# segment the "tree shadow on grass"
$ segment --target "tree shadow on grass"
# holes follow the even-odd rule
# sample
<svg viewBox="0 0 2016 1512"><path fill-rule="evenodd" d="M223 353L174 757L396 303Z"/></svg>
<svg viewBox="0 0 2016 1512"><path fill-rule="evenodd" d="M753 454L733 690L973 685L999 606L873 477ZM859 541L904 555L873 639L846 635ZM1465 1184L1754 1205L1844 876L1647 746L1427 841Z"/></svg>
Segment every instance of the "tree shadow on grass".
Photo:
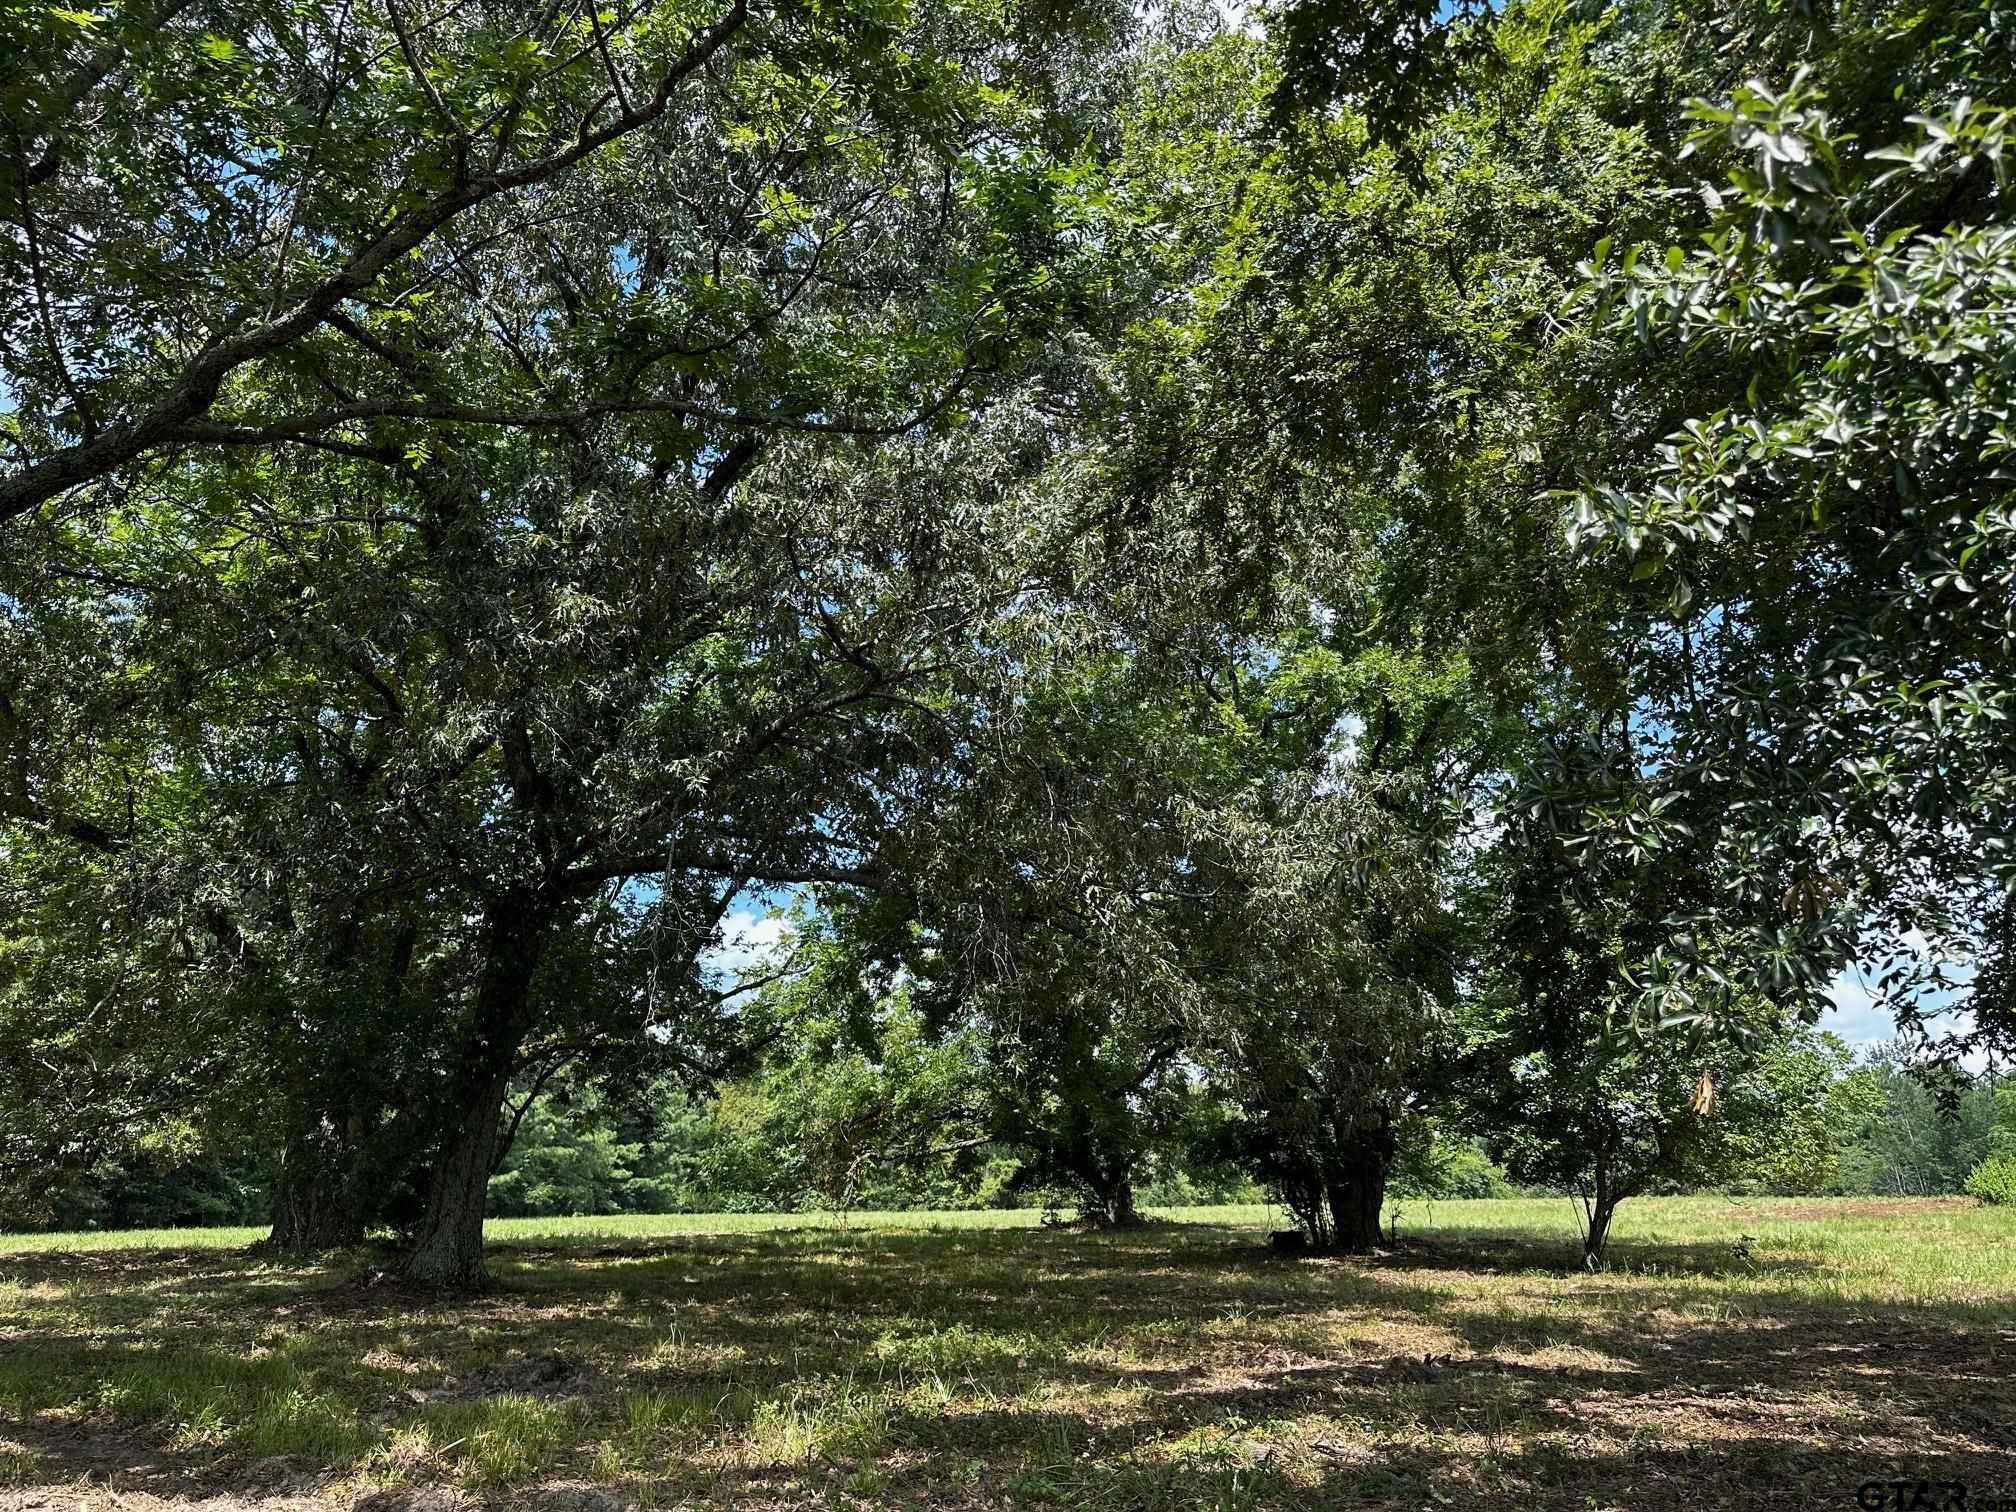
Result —
<svg viewBox="0 0 2016 1512"><path fill-rule="evenodd" d="M1831 1486L1845 1506L1865 1479L1922 1478L2016 1491L2009 1343L1937 1318L1906 1315L1884 1319L1810 1316L1762 1331L1751 1321L1700 1323L1654 1338L1625 1319L1590 1320L1572 1330L1574 1349L1601 1354L1601 1367L1492 1356L1369 1358L1277 1367L1256 1359L1235 1377L1171 1384L1125 1414L1015 1405L952 1421L927 1414L892 1423L891 1435L941 1458L977 1447L1021 1475L1057 1505L1216 1505L1204 1492L1251 1494L1253 1505L1316 1506L1504 1500L1514 1505L1608 1507L1824 1504ZM1151 1485L1188 1485L1196 1497L1159 1502L1139 1494Z"/></svg>
<svg viewBox="0 0 2016 1512"><path fill-rule="evenodd" d="M1583 1512L1590 1508L1629 1508L1632 1512L1855 1507L1859 1487L1873 1481L1968 1487L1977 1500L2016 1485L2005 1464L1987 1457L1899 1457L1815 1446L1803 1440L1763 1437L1723 1443L1670 1446L1647 1442L1617 1448L1548 1444L1481 1460L1471 1455L1393 1444L1342 1465L1320 1458L1312 1468L1292 1467L1273 1457L1152 1464L1094 1455L1023 1472L1005 1484L1015 1504L1061 1508L1099 1507L1115 1512L1161 1512L1175 1508L1393 1509L1488 1506ZM933 1484L928 1476L892 1484L890 1502L931 1503ZM1942 1505L1944 1492L1934 1489L1930 1506Z"/></svg>
<svg viewBox="0 0 2016 1512"><path fill-rule="evenodd" d="M1746 1243L1721 1240L1665 1241L1634 1239L1612 1240L1603 1265L1593 1273L1585 1262L1579 1241L1538 1230L1504 1230L1485 1235L1407 1236L1368 1259L1385 1270L1460 1270L1480 1275L1541 1274L1674 1275L1717 1278L1766 1276L1790 1278L1823 1274L1827 1267L1809 1256L1754 1254Z"/></svg>
<svg viewBox="0 0 2016 1512"><path fill-rule="evenodd" d="M1559 1508L1850 1505L1857 1486L1870 1479L1921 1478L1996 1490L2010 1463L2004 1422L1985 1410L1970 1424L1929 1425L1976 1382L1899 1395L1883 1377L1847 1403L1786 1374L1760 1388L1745 1371L1683 1382L1649 1366L1604 1373L1462 1360L1427 1368L1407 1360L1368 1361L1250 1372L1246 1381L1171 1385L1131 1410L1011 1404L958 1414L899 1413L882 1424L884 1453L733 1470L714 1483L722 1501L766 1504L822 1475L839 1484L872 1465L884 1505L964 1505L968 1494L1012 1505L1115 1508L1505 1505ZM661 1499L684 1489L645 1476L635 1489ZM1718 1341L1703 1358L1723 1359L1727 1344Z"/></svg>
<svg viewBox="0 0 2016 1512"><path fill-rule="evenodd" d="M927 1231L689 1236L638 1244L499 1247L500 1292L424 1300L347 1285L338 1267L289 1274L264 1263L193 1251L154 1266L143 1252L44 1256L32 1270L62 1293L48 1325L0 1337L0 1381L30 1353L49 1390L22 1395L27 1421L0 1434L23 1442L49 1485L119 1470L195 1488L219 1477L277 1498L292 1493L302 1462L259 1472L246 1410L222 1425L222 1450L170 1450L209 1382L226 1403L291 1402L313 1444L317 1400L365 1425L355 1440L327 1436L311 1470L353 1470L389 1430L426 1424L445 1374L548 1353L587 1363L570 1432L632 1446L619 1481L664 1503L695 1497L789 1505L842 1492L858 1505L1271 1506L1421 1505L1434 1496L1548 1506L1768 1505L1803 1477L1853 1490L1864 1467L1903 1468L1914 1453L1950 1478L1990 1488L2009 1449L2016 1336L1940 1307L1831 1301L1798 1290L1819 1266L1795 1259L1763 1268L1713 1244L1618 1245L1629 1272L1591 1279L1563 1268L1559 1242L1528 1237L1416 1241L1365 1259L1282 1259L1239 1231L1202 1228L1108 1235ZM560 1510L583 1495L543 1483L551 1468L529 1471L496 1504ZM698 1425L639 1429L636 1397L656 1392L698 1404ZM184 1399L118 1393L179 1358ZM249 1356L305 1324L300 1350L274 1363ZM1702 1278L1763 1277L1730 1300ZM803 1443L787 1464L773 1446Z"/></svg>

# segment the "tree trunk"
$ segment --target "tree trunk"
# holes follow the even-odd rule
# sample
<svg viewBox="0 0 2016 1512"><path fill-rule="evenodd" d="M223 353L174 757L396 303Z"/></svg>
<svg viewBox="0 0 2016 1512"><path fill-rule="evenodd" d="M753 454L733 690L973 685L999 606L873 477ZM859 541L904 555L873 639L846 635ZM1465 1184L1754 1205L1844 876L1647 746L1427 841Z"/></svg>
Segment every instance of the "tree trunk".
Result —
<svg viewBox="0 0 2016 1512"><path fill-rule="evenodd" d="M1297 1161L1276 1179L1279 1197L1297 1221L1305 1242L1303 1248L1325 1251L1332 1247L1326 1194L1320 1176L1320 1166L1316 1161Z"/></svg>
<svg viewBox="0 0 2016 1512"><path fill-rule="evenodd" d="M1334 1248L1345 1251L1362 1251L1376 1247L1382 1236L1380 1218L1383 1205L1384 1174L1381 1170L1375 1179L1365 1180L1354 1174L1329 1184L1328 1195L1332 1232L1331 1243Z"/></svg>
<svg viewBox="0 0 2016 1512"><path fill-rule="evenodd" d="M528 1026L532 981L555 906L521 894L495 900L487 910L482 936L484 962L477 992L476 1011L450 1116L430 1176L427 1199L412 1248L399 1269L406 1278L427 1286L473 1290L489 1284L484 1252L483 1224L488 1182L496 1162L504 1103Z"/></svg>
<svg viewBox="0 0 2016 1512"><path fill-rule="evenodd" d="M1354 1135L1340 1159L1326 1172L1326 1190L1331 1220L1330 1246L1343 1251L1362 1251L1376 1247L1382 1238L1381 1215L1394 1145L1391 1130L1383 1127Z"/></svg>
<svg viewBox="0 0 2016 1512"><path fill-rule="evenodd" d="M1131 1173L1123 1168L1117 1175L1110 1172L1102 1173L1090 1182L1093 1199L1084 1204L1080 1217L1099 1228L1120 1229L1139 1227L1142 1222L1136 1207Z"/></svg>
<svg viewBox="0 0 2016 1512"><path fill-rule="evenodd" d="M1599 1156L1595 1164L1595 1186L1588 1210L1588 1224L1584 1239L1585 1267L1593 1272L1604 1267L1607 1242L1615 1211L1624 1196L1612 1179L1608 1163Z"/></svg>
<svg viewBox="0 0 2016 1512"><path fill-rule="evenodd" d="M460 1118L448 1132L431 1175L426 1206L412 1248L401 1265L401 1273L414 1282L446 1288L477 1289L489 1284L482 1231L488 1184L498 1140L502 1109L510 1078L507 1071L467 1090Z"/></svg>
<svg viewBox="0 0 2016 1512"><path fill-rule="evenodd" d="M353 1189L345 1145L326 1127L297 1135L288 1142L272 1195L272 1233L256 1247L264 1254L295 1259L361 1244L366 1237L366 1217Z"/></svg>
<svg viewBox="0 0 2016 1512"><path fill-rule="evenodd" d="M1134 1190L1130 1174L1123 1171L1114 1182L1108 1197L1108 1208L1111 1225L1116 1228L1131 1228L1140 1226L1142 1221L1136 1208Z"/></svg>
<svg viewBox="0 0 2016 1512"><path fill-rule="evenodd" d="M1616 1198L1606 1200L1599 1200L1592 1206L1585 1242L1585 1264L1590 1271L1603 1269L1608 1236L1616 1205Z"/></svg>

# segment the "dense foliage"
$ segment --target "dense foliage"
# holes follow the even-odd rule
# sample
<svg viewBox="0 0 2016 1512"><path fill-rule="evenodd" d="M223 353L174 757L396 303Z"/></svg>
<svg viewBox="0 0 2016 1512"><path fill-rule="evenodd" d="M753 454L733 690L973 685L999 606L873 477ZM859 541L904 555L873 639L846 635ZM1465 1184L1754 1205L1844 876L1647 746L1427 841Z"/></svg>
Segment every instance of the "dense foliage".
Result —
<svg viewBox="0 0 2016 1512"><path fill-rule="evenodd" d="M480 1285L483 1212L1044 1200L1110 1226L1138 1222L1145 1192L1267 1190L1319 1246L1375 1243L1387 1197L1517 1181L1578 1195L1596 1258L1617 1202L1639 1192L1725 1184L1956 1188L2005 1155L1967 1085L2015 1041L2016 229L2009 217L2013 18L1994 0L1852 7L1528 0L1500 7L1301 0L1229 27L1214 9L1062 0L638 0L612 7L179 1L6 9L0 162L0 1188L34 1221L238 1216L263 1191L283 1255L396 1234L413 1281ZM1901 1048L1862 1070L1814 1028L1845 970L1869 971ZM788 915L767 950L738 949L731 920Z"/></svg>

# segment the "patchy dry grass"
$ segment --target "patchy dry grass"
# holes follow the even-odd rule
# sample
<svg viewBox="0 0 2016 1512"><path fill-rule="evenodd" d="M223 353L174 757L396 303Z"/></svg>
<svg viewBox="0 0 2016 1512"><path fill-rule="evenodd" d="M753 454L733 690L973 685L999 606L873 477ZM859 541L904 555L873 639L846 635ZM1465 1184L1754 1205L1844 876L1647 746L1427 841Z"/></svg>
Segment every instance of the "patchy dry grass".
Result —
<svg viewBox="0 0 2016 1512"><path fill-rule="evenodd" d="M195 1234L11 1239L0 1253L0 1507L157 1506L170 1497L221 1509L420 1508L467 1502L556 1512L625 1506L1167 1508L1852 1506L1862 1481L1901 1478L1965 1483L1977 1501L2016 1492L2016 1215L1955 1202L1817 1203L1699 1198L1640 1202L1624 1212L1611 1274L1577 1272L1566 1203L1409 1204L1390 1252L1360 1260L1278 1259L1264 1248L1265 1209L1201 1211L1135 1234L1091 1235L1036 1230L1017 1214L857 1215L846 1229L793 1217L568 1220L495 1225L497 1293L451 1300L360 1283L362 1256L307 1269L277 1267Z"/></svg>

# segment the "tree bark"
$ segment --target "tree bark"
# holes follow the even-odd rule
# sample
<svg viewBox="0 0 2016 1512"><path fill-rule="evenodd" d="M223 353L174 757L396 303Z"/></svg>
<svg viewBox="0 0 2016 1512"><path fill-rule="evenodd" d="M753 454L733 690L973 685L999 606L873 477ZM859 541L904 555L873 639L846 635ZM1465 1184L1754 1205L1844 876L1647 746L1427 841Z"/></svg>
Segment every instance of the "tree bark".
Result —
<svg viewBox="0 0 2016 1512"><path fill-rule="evenodd" d="M480 1289L489 1283L483 1236L485 1203L509 1079L508 1069L482 1083L466 1087L461 1114L446 1135L430 1178L426 1207L412 1247L399 1269L406 1278L426 1285L457 1289Z"/></svg>
<svg viewBox="0 0 2016 1512"><path fill-rule="evenodd" d="M495 901L488 910L482 933L484 962L477 990L475 1015L450 1113L429 1180L427 1200L412 1247L399 1268L403 1277L426 1286L477 1290L489 1284L483 1240L483 1224L488 1182L496 1161L504 1105L528 1026L532 983L555 905L516 893Z"/></svg>
<svg viewBox="0 0 2016 1512"><path fill-rule="evenodd" d="M1362 1251L1376 1247L1382 1238L1381 1218L1387 1181L1394 1149L1394 1139L1390 1129L1383 1127L1354 1135L1339 1158L1324 1175L1331 1222L1330 1246L1339 1251Z"/></svg>
<svg viewBox="0 0 2016 1512"><path fill-rule="evenodd" d="M1589 1201L1587 1230L1584 1237L1585 1267L1591 1271L1603 1269L1609 1233L1616 1209L1624 1194L1612 1178L1610 1164L1600 1154L1595 1162L1594 1191Z"/></svg>
<svg viewBox="0 0 2016 1512"><path fill-rule="evenodd" d="M1600 1199L1594 1203L1590 1212L1588 1229L1585 1239L1585 1262L1592 1271L1603 1267L1609 1232L1616 1207L1616 1198Z"/></svg>
<svg viewBox="0 0 2016 1512"><path fill-rule="evenodd" d="M1093 1199L1084 1205L1081 1216L1097 1228L1120 1229L1139 1227L1142 1223L1136 1204L1130 1171L1123 1169L1117 1173L1103 1173L1092 1183Z"/></svg>
<svg viewBox="0 0 2016 1512"><path fill-rule="evenodd" d="M1134 1190L1130 1173L1122 1172L1115 1181L1108 1199L1108 1209L1112 1226L1116 1228L1131 1228L1140 1226L1142 1221L1136 1207Z"/></svg>
<svg viewBox="0 0 2016 1512"><path fill-rule="evenodd" d="M361 1244L366 1236L366 1217L356 1195L342 1143L327 1127L295 1135L286 1146L272 1196L272 1231L257 1247L263 1253L277 1257L300 1258Z"/></svg>

